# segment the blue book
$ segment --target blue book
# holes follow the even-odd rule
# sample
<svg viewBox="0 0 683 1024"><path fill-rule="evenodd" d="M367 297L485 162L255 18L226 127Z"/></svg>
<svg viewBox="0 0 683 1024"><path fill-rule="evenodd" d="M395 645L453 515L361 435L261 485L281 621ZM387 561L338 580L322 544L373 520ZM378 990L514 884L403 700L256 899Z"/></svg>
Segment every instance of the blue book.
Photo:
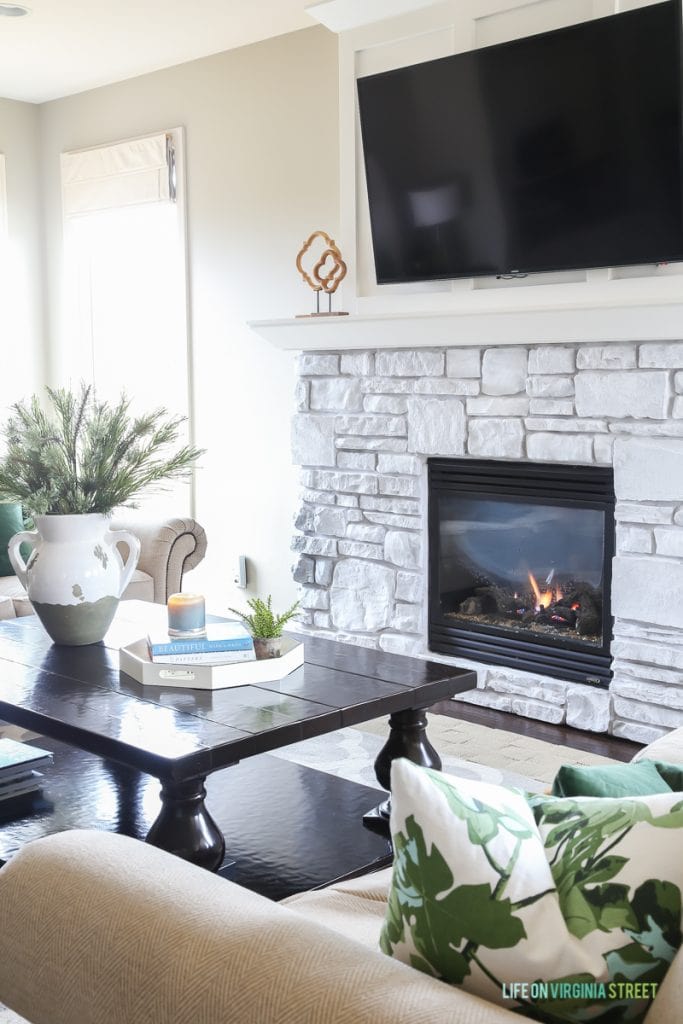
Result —
<svg viewBox="0 0 683 1024"><path fill-rule="evenodd" d="M215 654L253 651L253 640L251 635L241 623L236 621L206 624L206 636L197 638L170 638L167 633L156 633L148 635L148 644L151 659L162 656Z"/></svg>

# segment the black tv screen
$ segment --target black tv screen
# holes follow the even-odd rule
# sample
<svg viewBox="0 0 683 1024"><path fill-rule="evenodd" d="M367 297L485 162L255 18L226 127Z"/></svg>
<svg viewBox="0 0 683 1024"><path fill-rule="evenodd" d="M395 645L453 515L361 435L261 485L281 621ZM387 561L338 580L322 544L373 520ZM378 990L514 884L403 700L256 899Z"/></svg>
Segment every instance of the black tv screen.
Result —
<svg viewBox="0 0 683 1024"><path fill-rule="evenodd" d="M681 68L681 10L679 0L668 2L493 46L359 79L357 83L375 262L378 284L654 263L683 259Z"/></svg>

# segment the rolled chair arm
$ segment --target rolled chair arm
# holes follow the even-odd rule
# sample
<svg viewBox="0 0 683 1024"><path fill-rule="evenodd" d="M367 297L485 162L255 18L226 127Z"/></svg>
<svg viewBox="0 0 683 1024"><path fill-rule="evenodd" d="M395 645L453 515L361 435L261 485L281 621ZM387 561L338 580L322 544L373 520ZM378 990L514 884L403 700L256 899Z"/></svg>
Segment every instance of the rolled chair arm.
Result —
<svg viewBox="0 0 683 1024"><path fill-rule="evenodd" d="M69 831L27 844L0 872L0 1000L35 1024L326 1024L515 1024L520 1017L444 984L230 882L133 839L109 833Z"/></svg>
<svg viewBox="0 0 683 1024"><path fill-rule="evenodd" d="M168 596L181 590L183 575L198 565L205 555L207 544L206 531L192 518L175 518L164 520L122 519L116 518L112 523L112 529L128 529L141 540L141 551L138 568L152 577L154 584L154 603L166 603Z"/></svg>

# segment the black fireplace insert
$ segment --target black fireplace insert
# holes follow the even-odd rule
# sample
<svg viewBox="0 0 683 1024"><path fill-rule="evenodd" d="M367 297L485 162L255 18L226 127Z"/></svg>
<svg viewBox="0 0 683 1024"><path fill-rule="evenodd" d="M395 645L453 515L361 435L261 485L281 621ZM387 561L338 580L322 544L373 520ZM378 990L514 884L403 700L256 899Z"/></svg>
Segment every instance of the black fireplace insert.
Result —
<svg viewBox="0 0 683 1024"><path fill-rule="evenodd" d="M428 464L429 494L429 646L432 651L599 686L607 686L611 677L611 564L614 553L614 487L612 469L463 459L429 459Z"/></svg>

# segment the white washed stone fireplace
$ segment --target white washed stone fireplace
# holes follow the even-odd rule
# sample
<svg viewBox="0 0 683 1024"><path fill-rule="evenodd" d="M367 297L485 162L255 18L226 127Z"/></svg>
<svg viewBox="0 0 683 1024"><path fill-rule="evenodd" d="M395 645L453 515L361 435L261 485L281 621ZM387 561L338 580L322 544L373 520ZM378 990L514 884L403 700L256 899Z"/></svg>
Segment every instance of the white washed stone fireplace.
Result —
<svg viewBox="0 0 683 1024"><path fill-rule="evenodd" d="M294 578L302 585L302 625L319 634L391 652L426 656L426 458L434 456L614 466L617 528L612 587L614 676L609 691L477 663L478 689L461 699L534 718L647 741L683 723L683 342L657 342L303 353L300 357L293 434L294 461L302 466L302 502L296 521Z"/></svg>

